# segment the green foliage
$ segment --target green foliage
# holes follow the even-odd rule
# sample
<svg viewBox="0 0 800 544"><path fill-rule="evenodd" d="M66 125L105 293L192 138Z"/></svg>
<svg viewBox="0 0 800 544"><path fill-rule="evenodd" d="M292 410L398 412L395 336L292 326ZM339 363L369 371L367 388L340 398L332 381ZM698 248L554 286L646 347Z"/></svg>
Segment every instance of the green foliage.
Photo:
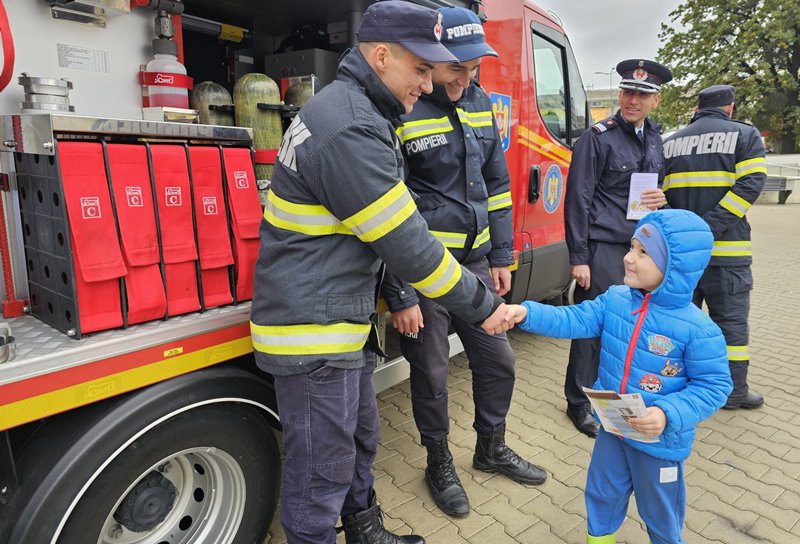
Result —
<svg viewBox="0 0 800 544"><path fill-rule="evenodd" d="M800 0L687 0L670 14L670 24L662 24L660 35L661 45L657 59L671 68L676 80L662 89L662 102L653 117L666 128L688 124L698 91L710 85L724 83L736 86L737 118L750 120L763 131L769 131L771 141L783 152L795 152L800 138Z"/></svg>

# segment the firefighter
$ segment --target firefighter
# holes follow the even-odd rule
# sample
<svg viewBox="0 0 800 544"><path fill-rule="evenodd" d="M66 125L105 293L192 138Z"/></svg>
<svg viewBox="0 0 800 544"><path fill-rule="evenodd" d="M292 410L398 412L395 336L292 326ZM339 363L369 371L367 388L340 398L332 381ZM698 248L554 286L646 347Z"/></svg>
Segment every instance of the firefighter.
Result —
<svg viewBox="0 0 800 544"><path fill-rule="evenodd" d="M694 301L701 308L704 300L712 319L723 331L727 344L729 364L734 387L724 408L757 408L763 404L763 396L748 387L747 378L749 362L748 346L749 336L748 320L752 282L752 258L750 228L745 215L760 194L766 177L765 149L757 128L744 122L731 119L735 107L733 86L715 85L699 91L698 106L689 126L677 132L664 142L666 173L663 188L671 207L688 209L703 217L711 228L715 240L710 263L695 292Z"/></svg>
<svg viewBox="0 0 800 544"><path fill-rule="evenodd" d="M576 303L593 299L604 292L612 285L622 284L624 275L623 258L628 252L636 221L626 219L631 176L634 172L659 173L659 185L663 175L663 155L660 128L647 116L660 102L660 86L672 79L670 69L651 60L633 59L620 62L616 69L622 79L619 85L619 109L616 114L595 124L580 137L574 148L566 186L565 207L566 241L568 247L572 278L576 281L574 296ZM593 386L597 377L599 358L600 338L572 340L564 390L567 401L567 414L577 429L592 438L596 437L599 427L592 414L589 402L581 388ZM642 203L652 210L664 206L666 199L661 189L650 189L643 193Z"/></svg>
<svg viewBox="0 0 800 544"><path fill-rule="evenodd" d="M273 375L286 452L281 499L281 521L289 543L333 544L336 539L335 524L341 515L347 542L391 544L425 542L416 535L400 537L386 530L376 501L371 470L379 438L379 420L371 378L376 358L364 349L370 332L381 259L420 290L472 323L482 323L489 332L503 332L509 327L503 320L505 306L500 298L454 259L428 231L403 181L403 159L391 119L410 111L420 95L431 91L431 72L436 62L456 60L440 43L441 21L438 12L400 0L378 2L366 9L358 34L360 42L341 62L336 80L307 102L287 130L280 147L260 231L260 248L251 313L251 334L258 366Z"/></svg>
<svg viewBox="0 0 800 544"><path fill-rule="evenodd" d="M464 7L439 8L443 18L442 42L460 62L437 66L433 74L433 93L422 98L411 113L401 116L397 131L410 173L405 182L418 197L417 205L431 232L446 246L455 258L501 296L509 291L511 278L509 267L514 261L510 179L489 97L473 79L483 57L498 55L486 42L479 16ZM392 314L393 325L400 333L401 351L410 364L410 383L413 413L422 444L427 450L425 481L438 507L448 515L464 518L470 511L469 501L455 469L448 445L449 423L447 385L449 354L448 330L451 324L461 339L472 371L475 418L473 425L478 437L472 467L485 472L499 472L523 484L540 484L546 480L546 472L521 458L505 444L506 421L515 381L514 355L505 334L490 335L472 322L450 312L448 308L389 274L382 290Z"/></svg>

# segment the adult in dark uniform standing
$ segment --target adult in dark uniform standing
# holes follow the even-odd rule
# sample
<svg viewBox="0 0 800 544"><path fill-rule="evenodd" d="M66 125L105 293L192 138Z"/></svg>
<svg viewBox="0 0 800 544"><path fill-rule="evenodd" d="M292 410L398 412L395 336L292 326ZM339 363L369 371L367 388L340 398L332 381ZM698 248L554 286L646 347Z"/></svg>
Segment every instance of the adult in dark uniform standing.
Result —
<svg viewBox="0 0 800 544"><path fill-rule="evenodd" d="M727 345L730 370L734 386L725 408L757 408L763 404L763 396L749 388L747 381L749 358L748 354L750 293L753 285L751 268L752 258L750 228L745 215L762 190L766 175L765 151L758 129L746 123L731 119L734 109L734 87L727 85L715 85L699 91L698 108L689 126L677 132L664 142L666 173L663 188L671 207L687 209L697 213L709 224L715 239L710 263L696 289L694 301L700 307L705 301L712 319L722 329Z"/></svg>
<svg viewBox="0 0 800 544"><path fill-rule="evenodd" d="M348 544L424 544L424 538L415 535L399 536L385 530L373 487L372 464L376 455L380 426L372 380L375 355L364 348L369 336L379 274L383 261L422 292L473 323L483 322L488 332L507 331L503 301L470 272L460 266L442 244L430 234L404 182L403 158L391 119L411 110L421 94L431 92L434 63L456 60L440 42L442 18L436 11L407 2L392 0L375 3L365 11L358 33L359 44L341 60L336 80L305 104L286 131L280 148L260 230L260 248L251 313L251 334L257 366L273 375L285 450L280 518L289 544L333 544L336 540L335 522L341 517Z"/></svg>
<svg viewBox="0 0 800 544"><path fill-rule="evenodd" d="M567 181L565 204L566 241L568 246L572 277L576 280L575 303L593 299L613 285L622 283L624 275L623 257L628 252L636 221L626 219L631 177L633 173L659 173L659 183L663 176L663 157L660 127L649 119L648 115L660 102L660 86L673 78L667 67L650 60L632 59L620 62L616 68L622 79L619 85L619 109L615 115L600 121L582 135L575 145ZM594 438L599 430L582 387L591 387L597 378L600 343L600 338L572 340L565 382L568 416L579 431ZM651 189L644 192L642 202L652 211L667 203L661 189Z"/></svg>
<svg viewBox="0 0 800 544"><path fill-rule="evenodd" d="M439 8L443 22L442 43L460 62L438 65L433 74L433 93L422 97L412 112L400 117L398 132L410 174L405 182L418 197L417 205L431 232L447 247L455 258L502 296L510 289L511 274L508 267L514 262L510 178L489 97L474 79L483 57L498 55L486 42L480 19L472 11L460 7ZM522 484L540 484L546 480L546 472L518 456L505 442L506 419L515 383L515 357L505 334L488 335L484 330L452 313L437 302L389 275L383 290L396 329L400 332L401 351L411 365L410 379L413 413L422 444L428 451L425 481L438 507L450 516L463 517L470 512L469 500L458 477L448 445L449 425L447 383L450 355L448 334L451 323L462 341L472 374L475 415L473 426L478 436L472 466L484 472L499 472Z"/></svg>

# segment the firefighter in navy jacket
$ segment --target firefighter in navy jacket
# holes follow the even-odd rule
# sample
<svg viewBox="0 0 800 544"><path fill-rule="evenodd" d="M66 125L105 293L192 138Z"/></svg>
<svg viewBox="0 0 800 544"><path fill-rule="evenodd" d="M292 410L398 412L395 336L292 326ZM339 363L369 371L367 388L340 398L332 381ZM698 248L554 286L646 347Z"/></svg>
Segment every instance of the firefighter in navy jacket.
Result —
<svg viewBox="0 0 800 544"><path fill-rule="evenodd" d="M566 186L565 209L566 236L572 275L576 282L575 303L593 299L613 285L622 283L624 272L622 260L627 251L636 222L626 218L631 176L635 172L663 174L663 153L659 127L646 116L658 105L660 85L673 79L666 67L652 61L634 59L620 62L616 68L622 78L618 97L620 109L615 115L596 124L582 135L575 145ZM599 359L599 339L572 340L564 390L567 401L567 413L577 429L594 438L599 430L581 387L591 387L596 378ZM665 196L659 188L644 192L643 203L653 210L665 204Z"/></svg>
<svg viewBox="0 0 800 544"><path fill-rule="evenodd" d="M752 258L750 228L745 215L760 194L766 177L765 149L757 129L746 123L730 119L734 108L734 88L728 85L715 85L700 91L698 98L698 108L689 126L670 137L664 144L666 175L663 188L670 206L694 211L706 220L714 235L714 246L710 265L698 285L694 302L700 307L705 300L711 316L723 331L727 344L730 368L734 387L725 408L755 408L763 405L763 396L748 388L747 377L749 363L748 344L749 337L748 322L750 291L752 287Z"/></svg>
<svg viewBox="0 0 800 544"><path fill-rule="evenodd" d="M483 89L473 79L483 56L498 56L485 40L480 18L466 8L440 8L443 18L443 43L459 60L459 64L439 65L433 74L434 92L422 98L411 113L401 116L397 131L410 173L406 184L418 196L417 205L432 234L437 237L457 260L501 295L510 289L510 265L514 263L510 179L490 101ZM395 327L400 333L400 347L411 368L410 383L415 421L428 454L425 480L436 504L447 514L461 518L470 512L469 501L457 475L447 441L449 429L447 382L450 355L448 331L451 322L463 343L472 371L477 443L472 466L481 471L500 472L521 483L538 484L546 480L546 472L524 460L504 444L505 426L515 381L514 356L505 334L487 335L479 326L450 313L446 307L389 274L383 290Z"/></svg>
<svg viewBox="0 0 800 544"><path fill-rule="evenodd" d="M432 63L455 60L436 38L442 34L439 13L407 2L387 1L371 5L364 14L359 31L359 45L342 60L336 80L307 102L287 130L279 151L260 231L260 248L251 313L251 332L257 366L273 374L286 451L281 502L281 521L289 543L333 544L336 539L335 524L341 515L347 542L423 543L416 535L400 537L385 530L374 494L371 467L377 450L379 426L375 394L371 384L375 356L363 350L370 330L381 259L420 290L472 323L485 322L486 329L502 331L502 300L459 264L430 233L402 179L404 163L391 119L411 109L421 93L430 92Z"/></svg>

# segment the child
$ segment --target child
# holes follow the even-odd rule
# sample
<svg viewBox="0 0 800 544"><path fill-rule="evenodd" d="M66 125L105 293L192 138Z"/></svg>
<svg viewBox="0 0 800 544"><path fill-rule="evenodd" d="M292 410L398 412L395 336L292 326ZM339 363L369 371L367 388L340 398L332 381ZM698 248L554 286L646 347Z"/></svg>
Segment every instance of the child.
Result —
<svg viewBox="0 0 800 544"><path fill-rule="evenodd" d="M694 213L684 210L661 210L649 214L640 221L631 241L631 249L624 259L626 286L613 286L594 300L568 307L554 307L526 301L521 305L511 305L507 318L518 323L523 330L556 337L577 338L601 337L601 354L596 389L641 394L647 408L647 416L629 419L632 427L642 434L659 437L659 442L647 443L620 438L601 429L597 437L588 473L585 496L588 516L588 544L612 544L626 514L630 493L635 492L639 512L646 525L651 541L656 544L676 544L684 542L681 537L686 505L682 463L690 453L696 426L724 405L732 388L724 336L712 320L692 303L693 292L711 256L713 237L707 224Z"/></svg>

